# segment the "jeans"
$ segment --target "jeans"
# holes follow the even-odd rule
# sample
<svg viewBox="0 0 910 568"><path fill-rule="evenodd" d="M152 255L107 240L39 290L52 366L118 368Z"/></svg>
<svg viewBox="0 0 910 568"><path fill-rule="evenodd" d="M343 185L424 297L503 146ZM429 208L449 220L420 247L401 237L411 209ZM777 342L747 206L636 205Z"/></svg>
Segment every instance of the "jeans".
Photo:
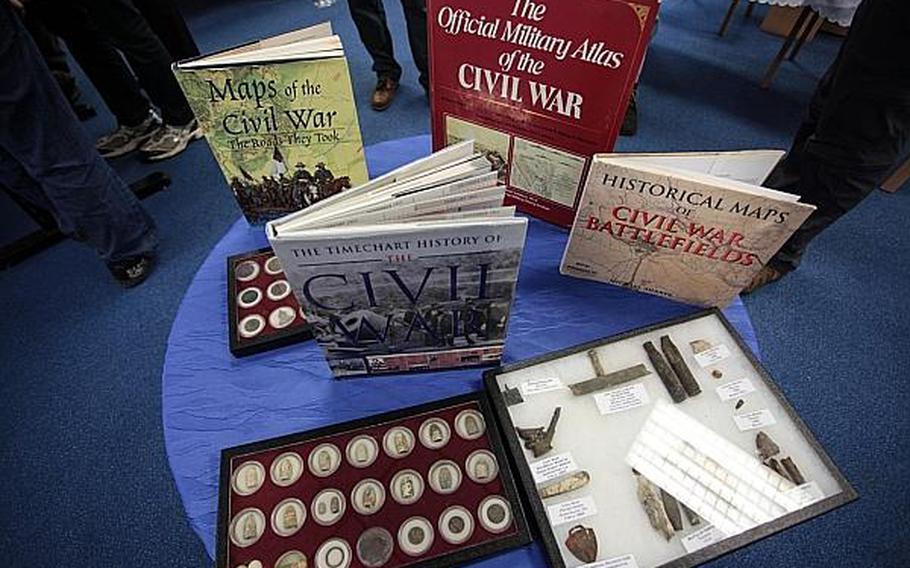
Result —
<svg viewBox="0 0 910 568"><path fill-rule="evenodd" d="M787 155L764 182L765 186L801 195L801 201L817 206L816 210L768 263L773 268L784 273L797 268L810 241L855 206L880 185L906 150L910 136L910 3L905 0L865 0L860 6L837 58L820 82L810 104L808 115L801 125Z"/></svg>
<svg viewBox="0 0 910 568"><path fill-rule="evenodd" d="M106 263L114 263L134 256L153 254L158 242L153 221L130 190L100 156L86 137L64 96L50 73L37 48L8 2L0 2L0 184L23 200L52 213L63 233L92 245Z"/></svg>
<svg viewBox="0 0 910 568"><path fill-rule="evenodd" d="M392 39L387 24L382 0L349 0L349 9L362 41L373 60L373 70L380 79L387 78L399 81L402 74L402 69L395 59ZM425 0L401 0L406 20L409 43L414 61L419 73L419 82L426 90L429 86L429 77L427 47L427 13Z"/></svg>

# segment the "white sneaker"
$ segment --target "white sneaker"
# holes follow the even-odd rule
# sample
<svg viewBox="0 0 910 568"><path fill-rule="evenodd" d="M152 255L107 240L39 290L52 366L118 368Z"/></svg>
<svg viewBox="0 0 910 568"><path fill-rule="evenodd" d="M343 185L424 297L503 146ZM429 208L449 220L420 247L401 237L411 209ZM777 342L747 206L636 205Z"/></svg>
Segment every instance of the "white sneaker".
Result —
<svg viewBox="0 0 910 568"><path fill-rule="evenodd" d="M121 125L114 131L100 137L96 142L95 146L101 156L105 158L113 158L121 156L140 148L161 126L161 120L154 111L150 110L148 117L138 125L130 127Z"/></svg>
<svg viewBox="0 0 910 568"><path fill-rule="evenodd" d="M185 150L189 143L194 140L203 137L197 121L194 119L184 126L161 125L140 148L143 158L149 161L160 161L174 156Z"/></svg>

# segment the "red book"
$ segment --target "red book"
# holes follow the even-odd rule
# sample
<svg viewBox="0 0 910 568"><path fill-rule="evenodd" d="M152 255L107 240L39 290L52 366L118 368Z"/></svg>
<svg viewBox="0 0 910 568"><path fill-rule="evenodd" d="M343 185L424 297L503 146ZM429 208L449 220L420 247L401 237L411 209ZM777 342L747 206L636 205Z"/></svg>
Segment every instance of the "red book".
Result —
<svg viewBox="0 0 910 568"><path fill-rule="evenodd" d="M658 6L657 0L577 0L557 3L550 0L428 0L430 54L432 125L434 150L471 137L499 171L501 181L507 185L506 203L550 222L567 227L572 225L580 191L592 154L612 150L649 41Z"/></svg>

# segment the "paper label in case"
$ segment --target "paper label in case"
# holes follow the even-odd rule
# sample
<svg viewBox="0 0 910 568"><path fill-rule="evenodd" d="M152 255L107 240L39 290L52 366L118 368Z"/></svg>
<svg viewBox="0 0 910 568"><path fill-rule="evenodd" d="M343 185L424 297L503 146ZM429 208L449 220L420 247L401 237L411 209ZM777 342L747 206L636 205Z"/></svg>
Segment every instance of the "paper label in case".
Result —
<svg viewBox="0 0 910 568"><path fill-rule="evenodd" d="M763 409L736 415L733 416L735 422L740 431L746 431L753 430L776 424L776 420L770 410L766 409Z"/></svg>
<svg viewBox="0 0 910 568"><path fill-rule="evenodd" d="M570 453L563 453L539 460L530 464L533 479L536 484L542 483L553 480L576 471L578 467Z"/></svg>
<svg viewBox="0 0 910 568"><path fill-rule="evenodd" d="M549 392L566 388L558 377L545 377L547 378L532 379L520 384L519 388L522 395L527 396Z"/></svg>
<svg viewBox="0 0 910 568"><path fill-rule="evenodd" d="M721 401L727 401L742 397L747 394L754 392L756 389L752 382L747 378L732 381L719 386L715 389Z"/></svg>
<svg viewBox="0 0 910 568"><path fill-rule="evenodd" d="M556 526L577 521L584 518L596 515L597 509L593 497L587 496L580 498L574 499L550 506L547 509L550 520L552 526Z"/></svg>
<svg viewBox="0 0 910 568"><path fill-rule="evenodd" d="M722 361L730 356L730 350L725 344L719 344L707 350L695 354L694 357L700 366L704 368Z"/></svg>
<svg viewBox="0 0 910 568"><path fill-rule="evenodd" d="M680 541L687 553L691 553L716 543L726 538L722 532L712 525L709 525L681 538Z"/></svg>
<svg viewBox="0 0 910 568"><path fill-rule="evenodd" d="M650 399L647 391L642 383L636 383L620 387L601 393L594 396L598 409L602 415L610 414L629 410L643 406L649 403Z"/></svg>
<svg viewBox="0 0 910 568"><path fill-rule="evenodd" d="M626 555L583 565L579 568L638 568L638 565L633 554L628 554Z"/></svg>

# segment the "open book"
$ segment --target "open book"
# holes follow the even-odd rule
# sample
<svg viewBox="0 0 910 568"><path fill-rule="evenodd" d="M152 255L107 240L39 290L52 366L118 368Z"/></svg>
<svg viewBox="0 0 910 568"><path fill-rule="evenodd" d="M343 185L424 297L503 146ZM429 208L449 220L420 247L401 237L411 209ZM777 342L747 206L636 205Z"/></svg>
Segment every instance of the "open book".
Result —
<svg viewBox="0 0 910 568"><path fill-rule="evenodd" d="M265 226L268 237L335 376L343 376L499 364L525 239L527 219L514 217L514 207L502 207L504 191L489 163L470 141L452 146Z"/></svg>
<svg viewBox="0 0 910 568"><path fill-rule="evenodd" d="M311 205L342 190L365 182L368 178L350 76L340 38L332 33L330 24L325 23L174 64L174 72L234 195L249 222L254 223L276 218Z"/></svg>
<svg viewBox="0 0 910 568"><path fill-rule="evenodd" d="M563 274L611 283L701 306L724 306L730 302L813 211L815 206L800 203L797 196L759 186L784 153L771 150L661 154L597 154L589 172L561 266Z"/></svg>

